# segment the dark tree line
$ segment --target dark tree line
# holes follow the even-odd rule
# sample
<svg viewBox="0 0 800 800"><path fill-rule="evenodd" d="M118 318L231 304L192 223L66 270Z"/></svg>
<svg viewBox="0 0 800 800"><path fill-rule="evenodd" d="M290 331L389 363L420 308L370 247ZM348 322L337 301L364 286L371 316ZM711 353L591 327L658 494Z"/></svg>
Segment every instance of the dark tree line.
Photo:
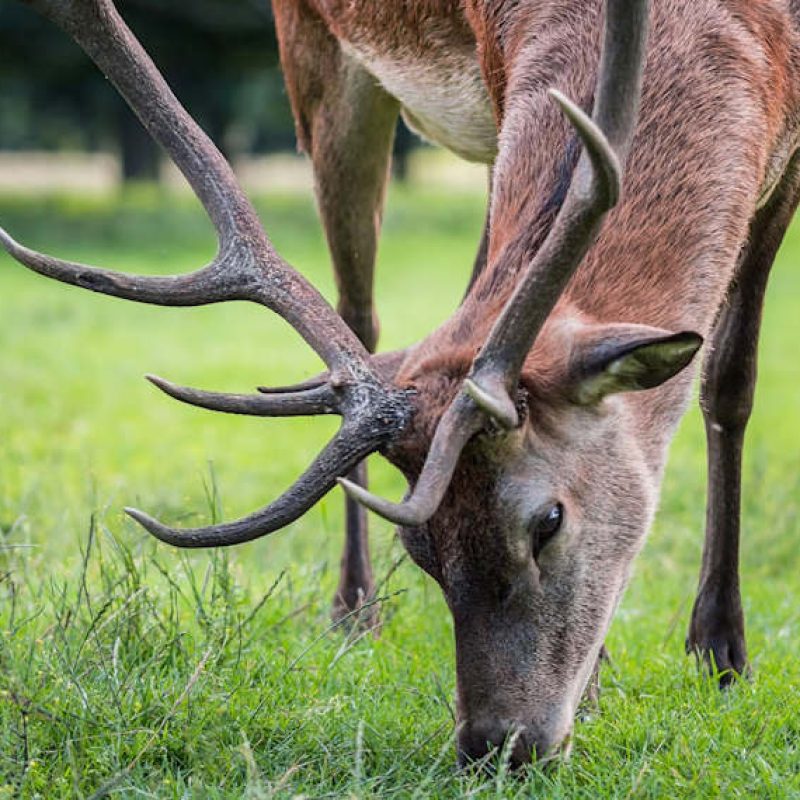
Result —
<svg viewBox="0 0 800 800"><path fill-rule="evenodd" d="M255 153L294 148L294 129L280 71L270 0L117 0L118 7L182 101L225 153ZM148 178L156 176L160 154L127 107L79 48L63 33L20 2L0 2L0 150L114 150L120 153L125 178ZM404 130L397 139L400 171L411 142Z"/></svg>

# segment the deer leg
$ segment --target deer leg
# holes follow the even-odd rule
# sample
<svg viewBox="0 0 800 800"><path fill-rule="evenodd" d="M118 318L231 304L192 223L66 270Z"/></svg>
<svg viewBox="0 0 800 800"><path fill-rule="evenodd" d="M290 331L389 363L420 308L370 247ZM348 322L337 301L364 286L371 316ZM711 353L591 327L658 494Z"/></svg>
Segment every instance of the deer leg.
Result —
<svg viewBox="0 0 800 800"><path fill-rule="evenodd" d="M318 207L329 247L338 290L338 312L370 351L374 351L380 329L373 303L373 274L385 192L389 174L392 146L400 105L380 87L376 80L345 53L304 1L276 0L274 5L283 69L294 113L300 145L312 158ZM345 501L345 540L339 584L333 602L332 617L337 621L353 613L372 597L374 585L368 550L367 514L361 506L349 499ZM372 605L356 618L362 626L377 626L377 609ZM363 462L346 477L365 488L367 484L367 466Z"/></svg>
<svg viewBox="0 0 800 800"><path fill-rule="evenodd" d="M692 613L686 644L687 652L694 652L710 668L719 671L721 685L725 686L747 670L747 654L739 578L741 463L745 429L751 413L757 372L757 348L764 296L771 266L800 196L800 164L795 156L769 202L757 215L751 227L749 244L742 254L726 305L722 311L715 327L701 387L701 403L705 421L708 450L708 492L705 540L698 592Z"/></svg>
<svg viewBox="0 0 800 800"><path fill-rule="evenodd" d="M465 293L465 297L470 293L476 281L482 273L487 265L489 244L491 215L491 205L487 202L487 210L481 237L476 255L474 260L473 267L469 282ZM491 168L489 171L488 192L490 198L491 196Z"/></svg>
<svg viewBox="0 0 800 800"><path fill-rule="evenodd" d="M350 86L351 98L338 109L344 113L337 126L328 116L316 129L317 142L313 152L318 202L332 258L339 293L338 312L370 351L374 351L378 339L379 327L373 301L373 274L385 188L398 109L397 103L379 90L370 76L359 74L351 77L355 84ZM342 557L340 578L331 614L336 621L356 610L373 595L374 585L369 555L366 509L349 498L345 499L345 545ZM377 608L371 606L358 617L359 624L374 628L378 622ZM360 486L367 487L367 464L363 462L347 476Z"/></svg>

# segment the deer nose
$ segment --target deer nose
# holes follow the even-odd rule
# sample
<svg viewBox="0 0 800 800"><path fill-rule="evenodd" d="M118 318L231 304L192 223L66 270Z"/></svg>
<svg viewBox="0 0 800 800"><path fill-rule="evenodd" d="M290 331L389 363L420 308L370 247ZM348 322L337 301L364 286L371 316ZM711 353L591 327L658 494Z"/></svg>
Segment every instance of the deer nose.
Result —
<svg viewBox="0 0 800 800"><path fill-rule="evenodd" d="M517 723L493 720L487 720L473 723L465 722L458 733L457 751L459 767L464 768L475 764L490 754L503 752L511 768L515 769L530 763L534 755L538 750L536 738L531 730Z"/></svg>

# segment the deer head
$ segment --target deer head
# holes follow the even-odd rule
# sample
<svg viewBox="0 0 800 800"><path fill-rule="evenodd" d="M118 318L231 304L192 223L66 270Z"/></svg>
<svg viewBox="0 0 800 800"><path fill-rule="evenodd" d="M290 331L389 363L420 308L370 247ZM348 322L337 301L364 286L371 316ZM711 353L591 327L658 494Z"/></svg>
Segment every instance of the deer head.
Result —
<svg viewBox="0 0 800 800"><path fill-rule="evenodd" d="M371 498L363 499L400 524L400 535L413 560L440 584L454 619L458 684L459 752L462 762L480 759L491 746L499 747L513 734L508 753L513 765L528 762L533 751L545 759L565 748L578 704L597 661L611 618L655 509L658 479L640 445L647 437L631 408L629 392L653 387L672 377L690 362L702 340L694 334L675 334L639 325L598 325L559 318L546 324L526 365L513 400L518 423L508 430L487 413L462 450L433 515L413 518L413 502L425 489L418 481L409 501L398 510ZM427 413L448 390L457 396L453 407L469 407L458 393L464 382L456 365L447 380L438 366L428 371L424 363L407 376L418 408L404 437L388 447L386 454L414 483L431 439L441 434L434 414Z"/></svg>
<svg viewBox="0 0 800 800"><path fill-rule="evenodd" d="M339 482L352 497L400 526L401 537L415 562L439 582L455 619L460 727L459 746L463 759L475 758L513 734L512 760L517 763L556 752L568 738L577 704L593 667L632 560L653 514L656 481L638 448L636 423L624 393L658 386L684 368L700 346L700 336L629 325L598 325L559 299L619 195L622 171L636 120L647 24L647 0L609 0L604 44L592 117L555 90L550 92L583 141L583 151L566 198L547 238L508 296L492 310L465 303L453 319L419 345L402 353L373 357L314 288L275 252L255 213L219 152L182 108L109 0L33 0L32 5L70 34L97 63L188 179L219 234L219 251L212 263L192 274L178 277L135 277L60 260L25 248L0 229L0 241L13 257L38 273L91 290L139 302L181 306L243 299L264 305L287 320L326 363L328 372L306 383L251 395L232 395L194 390L151 377L156 386L181 401L223 412L263 416L339 414L342 428L303 475L282 497L239 521L188 530L174 529L133 508L126 511L158 539L180 547L227 546L265 536L298 518ZM340 478L376 450L400 468L413 488L406 500L394 505ZM456 344L454 332L465 326L474 332L471 348Z"/></svg>

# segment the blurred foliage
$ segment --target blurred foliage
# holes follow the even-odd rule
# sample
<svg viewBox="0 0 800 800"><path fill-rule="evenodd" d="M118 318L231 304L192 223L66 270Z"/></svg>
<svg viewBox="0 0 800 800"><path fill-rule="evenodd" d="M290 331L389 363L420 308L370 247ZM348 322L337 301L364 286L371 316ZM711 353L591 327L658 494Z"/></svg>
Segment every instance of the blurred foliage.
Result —
<svg viewBox="0 0 800 800"><path fill-rule="evenodd" d="M119 0L118 7L180 98L226 152L255 152L294 146L293 126L280 71L271 9L267 0L195 0L191 3L177 3L166 0ZM156 164L156 151L127 107L85 55L59 29L43 20L22 3L0 3L0 149L43 149L122 150L127 170L142 177L152 173Z"/></svg>
<svg viewBox="0 0 800 800"><path fill-rule="evenodd" d="M167 0L118 0L118 7L182 102L226 154L255 153L295 148L293 122L278 63L278 52L270 0L195 0L189 4ZM154 178L158 171L159 152L120 97L78 47L56 27L40 18L22 2L0 3L0 150L109 150L120 153L125 178ZM396 144L396 174L404 177L405 157L414 143L408 131L401 126Z"/></svg>

